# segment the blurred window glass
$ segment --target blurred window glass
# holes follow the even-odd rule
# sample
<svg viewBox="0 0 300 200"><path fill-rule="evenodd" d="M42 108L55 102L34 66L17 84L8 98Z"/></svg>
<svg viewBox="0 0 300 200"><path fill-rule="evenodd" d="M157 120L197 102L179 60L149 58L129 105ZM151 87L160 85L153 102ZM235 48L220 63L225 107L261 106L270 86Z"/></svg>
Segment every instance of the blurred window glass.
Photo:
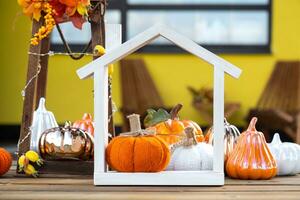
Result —
<svg viewBox="0 0 300 200"><path fill-rule="evenodd" d="M105 18L106 23L122 23L122 37L124 41L129 39L158 22L163 23L195 41L206 48L218 53L269 53L271 44L271 0L108 0L108 7ZM89 41L91 36L89 23L85 23L82 30L77 30L69 22L60 25L68 42L74 48L80 50ZM161 38L142 49L141 52L182 52L165 39ZM60 39L57 30L54 30L51 38L52 44L56 50L64 50Z"/></svg>

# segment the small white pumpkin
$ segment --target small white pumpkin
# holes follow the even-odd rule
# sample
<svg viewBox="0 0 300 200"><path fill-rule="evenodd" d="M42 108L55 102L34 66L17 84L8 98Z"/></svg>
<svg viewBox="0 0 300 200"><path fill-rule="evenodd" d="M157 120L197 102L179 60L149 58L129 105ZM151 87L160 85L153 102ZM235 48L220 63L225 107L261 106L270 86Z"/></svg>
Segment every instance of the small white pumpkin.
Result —
<svg viewBox="0 0 300 200"><path fill-rule="evenodd" d="M171 160L166 170L173 171L191 171L208 170L212 170L213 166L213 149L212 145L204 143L205 142L198 143L195 134L194 129L191 127L187 127L185 130L186 137L183 142L179 147L176 147L171 156Z"/></svg>
<svg viewBox="0 0 300 200"><path fill-rule="evenodd" d="M277 164L277 175L294 175L298 173L300 173L300 145L294 143L286 142L282 142L278 133L275 133L273 137L273 138L272 142L268 144L269 147L272 154L276 160Z"/></svg>
<svg viewBox="0 0 300 200"><path fill-rule="evenodd" d="M30 126L31 136L30 149L35 151L38 152L39 152L39 141L41 136L44 131L51 128L58 127L58 125L54 116L52 112L48 111L45 106L45 98L41 97L39 101L39 105L36 111L34 111L32 123L31 128Z"/></svg>

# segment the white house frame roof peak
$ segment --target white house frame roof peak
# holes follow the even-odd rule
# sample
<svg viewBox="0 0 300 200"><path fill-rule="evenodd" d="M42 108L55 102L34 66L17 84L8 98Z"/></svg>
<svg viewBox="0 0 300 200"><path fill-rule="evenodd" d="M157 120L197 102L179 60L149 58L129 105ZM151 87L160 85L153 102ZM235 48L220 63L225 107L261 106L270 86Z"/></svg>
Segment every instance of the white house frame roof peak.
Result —
<svg viewBox="0 0 300 200"><path fill-rule="evenodd" d="M207 62L214 66L221 67L223 71L235 78L239 78L242 70L229 62L209 51L190 39L163 24L159 23L140 33L127 41L116 48L112 49L102 56L77 70L77 73L81 80L92 76L97 67L106 66L110 64L120 60L148 44L160 36L161 36L178 46L190 53Z"/></svg>

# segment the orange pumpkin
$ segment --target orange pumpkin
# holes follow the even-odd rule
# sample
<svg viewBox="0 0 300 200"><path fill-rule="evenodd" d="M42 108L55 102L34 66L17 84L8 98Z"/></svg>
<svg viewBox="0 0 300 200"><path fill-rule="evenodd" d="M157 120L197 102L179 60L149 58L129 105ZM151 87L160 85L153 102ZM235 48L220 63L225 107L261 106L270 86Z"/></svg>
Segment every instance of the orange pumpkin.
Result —
<svg viewBox="0 0 300 200"><path fill-rule="evenodd" d="M252 180L261 179L269 179L275 176L277 169L276 162L271 153L266 143L263 133L256 130L255 125L257 121L257 117L253 117L251 121L247 130L241 134L234 149L227 160L226 169L227 174L232 178L243 179L254 179Z"/></svg>
<svg viewBox="0 0 300 200"><path fill-rule="evenodd" d="M178 142L185 136L184 133L184 129L187 127L193 127L196 133L196 138L198 142L203 142L204 138L202 130L198 124L190 120L180 120L178 116L178 114L182 107L182 104L177 104L171 111L170 113L162 109L159 109L156 111L152 109L147 110L148 114L145 118L144 123L144 124L146 128L151 130L155 130L159 137L166 141L170 145Z"/></svg>
<svg viewBox="0 0 300 200"><path fill-rule="evenodd" d="M5 175L3 174L7 173L10 168L12 164L12 157L10 153L6 150L4 148L0 148L0 176Z"/></svg>
<svg viewBox="0 0 300 200"><path fill-rule="evenodd" d="M120 172L157 172L161 171L165 169L169 163L170 159L170 151L166 143L154 134L150 134L148 130L142 130L140 127L139 115L134 114L127 117L130 121L131 133L124 133L117 137L113 138L106 148L106 160L109 166L113 169Z"/></svg>
<svg viewBox="0 0 300 200"><path fill-rule="evenodd" d="M83 130L89 133L93 136L94 136L94 127L92 119L92 115L88 113L84 113L84 114L81 120L78 120L74 122L72 126L75 128L78 128Z"/></svg>

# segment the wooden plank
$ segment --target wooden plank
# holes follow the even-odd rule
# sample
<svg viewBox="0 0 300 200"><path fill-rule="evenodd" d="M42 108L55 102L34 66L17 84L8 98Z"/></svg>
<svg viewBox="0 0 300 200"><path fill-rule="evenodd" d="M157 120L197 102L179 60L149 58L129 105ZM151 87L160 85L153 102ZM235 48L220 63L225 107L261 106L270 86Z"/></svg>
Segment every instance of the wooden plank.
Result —
<svg viewBox="0 0 300 200"><path fill-rule="evenodd" d="M27 87L25 91L25 97L23 103L23 110L21 126L20 131L20 142L27 135L32 122L32 118L35 106L36 87L37 81L35 78ZM28 63L27 76L26 83L37 73L39 61L39 56L34 55L30 54L28 59ZM18 150L19 154L21 154L29 150L30 146L30 136L29 136L20 145ZM32 29L32 36L36 33L43 24L44 23L44 19L42 17L40 21L33 20ZM30 52L35 53L40 53L42 41L41 41L39 45L33 46L35 45L30 45L29 50Z"/></svg>
<svg viewBox="0 0 300 200"><path fill-rule="evenodd" d="M45 161L43 166L39 171L40 174L54 174L73 175L92 175L94 170L94 162L92 161L47 161L49 160Z"/></svg>
<svg viewBox="0 0 300 200"><path fill-rule="evenodd" d="M39 192L23 191L19 192L13 191L1 193L0 198L9 200L12 199L34 200L35 199L46 199L50 200L55 199L62 199L62 198L66 200L70 199L74 200L79 199L79 200L94 199L119 200L123 199L138 200L151 200L156 199L167 200L171 200L175 199L180 200L196 200L203 199L210 200L226 199L231 200L236 199L251 200L255 199L257 200L261 199L268 200L283 200L281 199L290 200L299 200L300 192L298 191L290 192L292 191L285 192L279 191L281 192L271 191L262 193L254 192L194 192L157 192L153 193L149 192L139 192L141 193L132 192L124 194L123 192L87 192L85 193L73 191L74 192L51 192L45 191Z"/></svg>
<svg viewBox="0 0 300 200"><path fill-rule="evenodd" d="M139 192L137 193L144 192L217 192L215 193L222 192L266 192L277 191L286 192L290 191L291 192L300 190L300 185L288 186L282 185L280 186L264 185L257 187L257 185L253 185L247 186L243 185L231 186L230 185L221 187L209 187L205 186L197 187L191 187L187 186L175 187L164 186L154 187L113 187L109 186L101 187L94 187L91 182L90 184L80 185L76 184L76 185L71 184L67 185L55 184L42 185L36 184L19 184L15 185L9 184L0 184L0 192L11 191L46 191L53 192L51 191L64 192L70 192L74 191L79 192L123 192L124 194L132 192Z"/></svg>
<svg viewBox="0 0 300 200"><path fill-rule="evenodd" d="M15 171L16 167L16 162L14 161L13 165L8 173L0 177L0 185L7 184L22 184L31 185L35 184L42 185L47 185L51 184L52 185L56 184L61 185L92 185L93 181L93 177L89 175L73 175L51 174L42 174L40 178L25 177L25 175L16 175ZM274 187L286 185L289 186L300 186L300 174L293 176L277 176L269 180L245 180L231 179L227 177L225 179L225 186L240 186L245 185L243 186L259 185L259 187L265 185L274 186Z"/></svg>
<svg viewBox="0 0 300 200"><path fill-rule="evenodd" d="M0 180L0 185L7 184L18 184L16 185L22 184L31 185L35 184L42 185L47 185L51 184L52 185L56 184L61 185L92 185L93 181L91 176L87 176L63 175L65 176L60 175L46 174L41 175L41 177L36 179L34 178L17 175L12 172L11 174L2 176ZM244 186L257 185L261 186L265 185L280 186L287 185L291 186L293 185L300 186L300 175L295 176L290 176L276 177L272 179L268 180L240 180L225 178L225 185L239 186L244 185Z"/></svg>
<svg viewBox="0 0 300 200"><path fill-rule="evenodd" d="M40 57L40 61L41 69L39 74L37 78L36 94L35 103L35 109L37 109L39 101L41 97L45 97L46 98L47 77L49 55L45 55L47 56L42 56ZM48 36L41 41L41 47L40 52L41 54L45 54L49 52L50 48L50 36Z"/></svg>
<svg viewBox="0 0 300 200"><path fill-rule="evenodd" d="M98 6L97 8L96 6L92 13L91 12L89 16L90 18L91 29L92 41L92 49L94 49L96 45L103 45L101 46L105 47L105 34L104 15L102 13L101 6ZM97 5L99 1L91 1L91 3L93 6ZM95 56L94 54L93 59L94 60L98 58L99 58L99 56ZM103 9L105 9L104 7Z"/></svg>

